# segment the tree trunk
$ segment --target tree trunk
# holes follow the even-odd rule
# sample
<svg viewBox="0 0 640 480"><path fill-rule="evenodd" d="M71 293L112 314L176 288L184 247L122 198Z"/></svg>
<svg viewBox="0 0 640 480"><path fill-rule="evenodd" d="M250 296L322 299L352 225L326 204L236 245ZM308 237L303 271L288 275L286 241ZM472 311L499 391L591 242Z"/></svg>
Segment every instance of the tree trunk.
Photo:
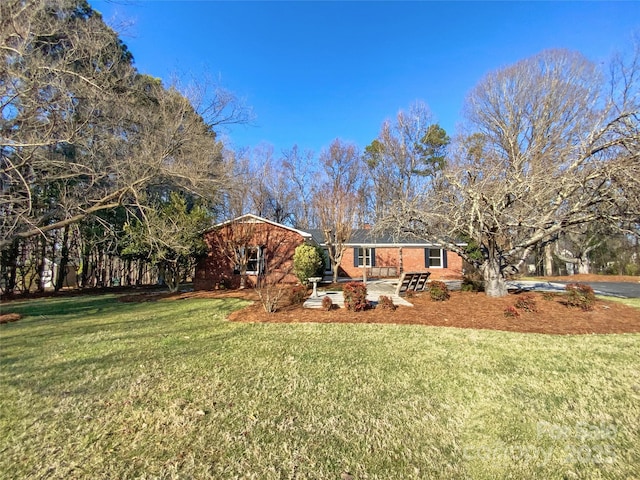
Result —
<svg viewBox="0 0 640 480"><path fill-rule="evenodd" d="M64 227L61 251L61 256L58 270L57 275L55 282L54 288L56 292L60 291L64 285L64 281L66 277L68 260L69 258L69 249L68 247L70 226L68 225Z"/></svg>
<svg viewBox="0 0 640 480"><path fill-rule="evenodd" d="M502 297L507 295L507 287L505 278L501 266L500 257L494 245L491 245L489 249L489 255L482 266L482 270L484 281L484 286L486 295L492 297Z"/></svg>
<svg viewBox="0 0 640 480"><path fill-rule="evenodd" d="M544 276L553 276L553 252L551 244L546 244L543 249L544 259Z"/></svg>
<svg viewBox="0 0 640 480"><path fill-rule="evenodd" d="M586 257L579 257L577 262L578 266L578 273L581 274L589 274L590 272L590 262L589 258L585 256Z"/></svg>
<svg viewBox="0 0 640 480"><path fill-rule="evenodd" d="M16 239L2 254L2 268L5 285L4 288L4 293L9 294L13 294L16 286L17 268L17 260L19 253L18 242Z"/></svg>
<svg viewBox="0 0 640 480"><path fill-rule="evenodd" d="M45 237L41 239L41 243L42 247L40 251L40 255L37 263L38 267L37 273L36 284L38 292L44 292L45 288L46 262L47 238Z"/></svg>

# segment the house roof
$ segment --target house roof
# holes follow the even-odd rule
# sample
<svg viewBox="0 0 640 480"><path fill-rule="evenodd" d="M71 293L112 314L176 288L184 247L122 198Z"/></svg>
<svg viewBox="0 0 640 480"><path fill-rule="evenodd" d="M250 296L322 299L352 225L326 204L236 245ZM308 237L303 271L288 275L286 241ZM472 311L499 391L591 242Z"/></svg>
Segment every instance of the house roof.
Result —
<svg viewBox="0 0 640 480"><path fill-rule="evenodd" d="M344 246L375 247L395 247L399 246L408 247L438 247L438 244L414 238L397 238L390 234L376 233L370 229L354 229L349 241ZM312 241L321 246L326 244L322 229L311 229L307 232L249 213L230 220L219 223L202 232L205 233L220 227L233 223L265 223L294 232L300 235L304 238Z"/></svg>
<svg viewBox="0 0 640 480"><path fill-rule="evenodd" d="M213 230L221 227L227 225L234 223L265 223L284 229L297 233L303 237L308 239L312 239L312 235L310 233L299 230L264 218L253 214L245 214L230 220L225 221L217 224L205 230L203 233L206 233Z"/></svg>
<svg viewBox="0 0 640 480"><path fill-rule="evenodd" d="M401 246L406 247L427 247L438 246L438 244L419 239L406 237L404 238L397 238L390 234L379 233L375 233L370 229L354 229L349 241L344 244L348 246L389 247ZM311 229L310 232L314 241L320 245L325 245L325 241L323 231L319 229Z"/></svg>

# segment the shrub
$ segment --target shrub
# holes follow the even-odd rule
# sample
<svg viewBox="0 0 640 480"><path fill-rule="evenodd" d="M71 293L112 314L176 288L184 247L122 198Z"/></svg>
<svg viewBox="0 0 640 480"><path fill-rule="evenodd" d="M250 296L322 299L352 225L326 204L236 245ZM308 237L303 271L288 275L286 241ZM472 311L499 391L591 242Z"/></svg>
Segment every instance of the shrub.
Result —
<svg viewBox="0 0 640 480"><path fill-rule="evenodd" d="M351 282L344 285L343 289L344 301L345 306L348 310L355 311L361 311L368 308L369 304L366 298L367 294L367 289L365 284L357 282Z"/></svg>
<svg viewBox="0 0 640 480"><path fill-rule="evenodd" d="M265 282L259 282L255 289L266 313L270 314L277 312L281 300L285 292L285 288L280 284L276 284Z"/></svg>
<svg viewBox="0 0 640 480"><path fill-rule="evenodd" d="M567 296L567 305L571 307L576 307L581 309L584 311L588 311L593 310L596 299L593 289L589 285L578 283L573 283L566 286Z"/></svg>
<svg viewBox="0 0 640 480"><path fill-rule="evenodd" d="M557 296L556 292L542 292L542 298L547 301L551 301L557 298Z"/></svg>
<svg viewBox="0 0 640 480"><path fill-rule="evenodd" d="M521 295L520 295L515 304L515 308L528 312L538 312L537 307L536 300L533 294L526 293Z"/></svg>
<svg viewBox="0 0 640 480"><path fill-rule="evenodd" d="M291 289L289 296L290 304L294 305L298 305L302 304L306 300L307 294L307 287L303 286L296 286Z"/></svg>
<svg viewBox="0 0 640 480"><path fill-rule="evenodd" d="M431 299L435 301L444 301L450 299L450 294L447 286L444 282L438 281L433 281L429 283L429 291Z"/></svg>
<svg viewBox="0 0 640 480"><path fill-rule="evenodd" d="M636 264L631 263L626 265L625 265L624 269L625 271L625 275L634 276L636 276L640 275L640 266Z"/></svg>
<svg viewBox="0 0 640 480"><path fill-rule="evenodd" d="M293 260L293 268L295 274L302 284L307 285L309 277L315 276L322 271L324 264L323 258L317 247L307 244L301 244L295 250Z"/></svg>
<svg viewBox="0 0 640 480"><path fill-rule="evenodd" d="M384 310L388 310L393 311L397 308L396 305L394 305L393 301L389 296L381 295L378 301L377 308L380 308Z"/></svg>
<svg viewBox="0 0 640 480"><path fill-rule="evenodd" d="M516 318L520 316L520 314L516 308L515 306L509 306L505 308L504 312L504 316L510 318Z"/></svg>
<svg viewBox="0 0 640 480"><path fill-rule="evenodd" d="M483 290L483 277L477 272L475 272L470 274L466 274L463 279L461 286L461 290L467 292L479 292Z"/></svg>
<svg viewBox="0 0 640 480"><path fill-rule="evenodd" d="M328 311L332 310L333 306L333 302L330 296L326 295L325 295L322 300L322 308L327 311Z"/></svg>

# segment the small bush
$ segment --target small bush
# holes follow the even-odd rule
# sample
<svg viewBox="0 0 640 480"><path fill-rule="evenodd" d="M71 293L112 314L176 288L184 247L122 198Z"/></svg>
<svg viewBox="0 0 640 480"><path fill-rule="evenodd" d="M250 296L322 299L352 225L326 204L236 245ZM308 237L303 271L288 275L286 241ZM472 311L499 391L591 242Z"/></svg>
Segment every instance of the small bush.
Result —
<svg viewBox="0 0 640 480"><path fill-rule="evenodd" d="M380 308L384 310L388 310L393 311L397 308L395 304L394 306L393 300L389 297L384 295L381 295L378 301L377 308Z"/></svg>
<svg viewBox="0 0 640 480"><path fill-rule="evenodd" d="M482 276L476 272L474 273L465 275L461 285L461 291L468 292L479 292L483 290L483 281Z"/></svg>
<svg viewBox="0 0 640 480"><path fill-rule="evenodd" d="M307 295L307 287L303 286L296 286L291 289L289 297L290 304L294 305L298 305L303 304L306 299Z"/></svg>
<svg viewBox="0 0 640 480"><path fill-rule="evenodd" d="M542 292L542 298L546 301L551 301L556 299L557 297L557 293L555 292Z"/></svg>
<svg viewBox="0 0 640 480"><path fill-rule="evenodd" d="M505 308L504 312L504 316L510 318L516 318L520 316L520 314L518 310L517 310L515 306L509 306Z"/></svg>
<svg viewBox="0 0 640 480"><path fill-rule="evenodd" d="M324 268L324 263L321 251L315 246L307 244L303 244L296 247L293 258L294 268L294 273L302 284L307 284L309 277L313 277L317 275L318 272L322 272ZM317 276L322 276L321 274Z"/></svg>
<svg viewBox="0 0 640 480"><path fill-rule="evenodd" d="M363 311L370 307L366 298L367 294L367 289L365 284L357 282L351 282L344 285L343 289L344 301L345 306L348 310L355 311Z"/></svg>
<svg viewBox="0 0 640 480"><path fill-rule="evenodd" d="M637 264L630 263L632 264L629 264L625 265L624 269L625 271L625 275L632 276L636 276L640 275L640 266Z"/></svg>
<svg viewBox="0 0 640 480"><path fill-rule="evenodd" d="M593 310L596 301L596 297L593 289L589 285L578 283L574 283L566 285L567 297L567 305L571 307L576 307L581 309L584 311L588 311Z"/></svg>
<svg viewBox="0 0 640 480"><path fill-rule="evenodd" d="M333 302L330 296L326 295L325 295L322 300L322 306L323 310L329 311L333 309Z"/></svg>
<svg viewBox="0 0 640 480"><path fill-rule="evenodd" d="M521 295L520 295L515 304L515 308L528 312L538 312L537 307L536 300L533 294L526 293Z"/></svg>
<svg viewBox="0 0 640 480"><path fill-rule="evenodd" d="M433 281L429 283L429 291L431 299L435 301L444 301L450 299L450 294L447 286L444 282L438 281Z"/></svg>

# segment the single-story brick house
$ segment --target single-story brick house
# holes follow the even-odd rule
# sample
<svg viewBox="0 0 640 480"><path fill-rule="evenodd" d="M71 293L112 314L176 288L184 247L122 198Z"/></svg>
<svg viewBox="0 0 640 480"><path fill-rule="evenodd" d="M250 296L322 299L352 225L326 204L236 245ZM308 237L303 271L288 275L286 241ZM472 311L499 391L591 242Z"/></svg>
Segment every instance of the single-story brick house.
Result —
<svg viewBox="0 0 640 480"><path fill-rule="evenodd" d="M204 239L207 246L208 253L196 266L194 281L194 288L198 290L221 288L238 288L241 280L241 267L237 264L241 261L246 262L246 276L249 286L255 285L257 277L268 272L269 280L288 283L298 283L297 278L292 274L293 258L296 247L306 242L313 242L311 234L251 214L247 214L237 218L214 226L204 232Z"/></svg>
<svg viewBox="0 0 640 480"><path fill-rule="evenodd" d="M303 243L310 243L325 247L325 242L321 230L303 231L249 214L216 225L204 232L204 237L209 252L196 266L194 289L235 288L240 285L240 271L237 252L246 252L246 277L249 285L253 285L260 274L269 274L272 280L288 283L297 283L297 278L292 274L293 258L296 247ZM431 279L458 278L462 276L463 262L460 256L431 243L412 240L395 240L387 236L375 236L370 229L355 230L344 254L339 273L339 277L362 278L366 267L368 277L398 277L404 272L431 271ZM332 274L328 266L326 274Z"/></svg>
<svg viewBox="0 0 640 480"><path fill-rule="evenodd" d="M374 235L370 229L359 229L354 231L341 261L339 277L362 278L364 268L367 267L367 275L377 277L398 277L404 272L414 272L431 271L430 279L461 278L463 267L463 259L455 253L444 249L440 246L429 242L422 242L411 239L395 239L387 235ZM324 246L324 238L321 230L310 230L314 240L319 245Z"/></svg>

